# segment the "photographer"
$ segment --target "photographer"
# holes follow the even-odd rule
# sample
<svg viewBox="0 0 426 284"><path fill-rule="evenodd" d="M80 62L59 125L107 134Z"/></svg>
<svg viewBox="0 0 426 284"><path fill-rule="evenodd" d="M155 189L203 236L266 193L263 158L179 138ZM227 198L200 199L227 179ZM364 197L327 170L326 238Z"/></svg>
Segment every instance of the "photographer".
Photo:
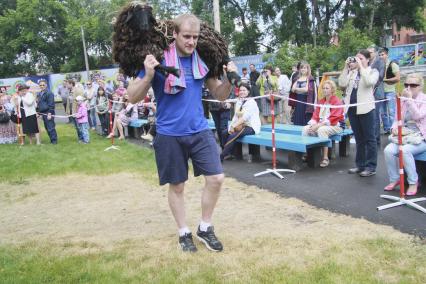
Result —
<svg viewBox="0 0 426 284"><path fill-rule="evenodd" d="M265 97L261 99L261 116L262 124L268 123L268 117L271 116L271 104L269 95L272 93L278 94L278 78L272 74L273 70L272 66L266 66L257 80L256 84L260 89L260 95ZM279 115L279 103L280 99L275 97L274 98L274 110L275 116Z"/></svg>
<svg viewBox="0 0 426 284"><path fill-rule="evenodd" d="M368 177L376 174L377 158L377 145L375 133L375 124L376 122L374 96L374 87L379 78L379 73L376 69L372 69L368 64L370 59L370 52L365 49L359 51L356 57L350 57L346 60L344 69L339 77L339 86L345 88L345 104L352 104L363 103L349 108L347 113L356 141L356 167L348 170L348 173L353 174L357 173L362 177Z"/></svg>

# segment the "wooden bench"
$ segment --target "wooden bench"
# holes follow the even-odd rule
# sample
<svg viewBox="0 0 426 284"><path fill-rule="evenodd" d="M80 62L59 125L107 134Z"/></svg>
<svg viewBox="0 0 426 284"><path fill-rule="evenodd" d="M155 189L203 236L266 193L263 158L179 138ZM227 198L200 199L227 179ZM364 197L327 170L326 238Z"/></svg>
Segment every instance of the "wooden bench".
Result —
<svg viewBox="0 0 426 284"><path fill-rule="evenodd" d="M344 129L343 132L329 137L331 141L328 147L332 147L332 153L334 153L335 146L335 142L339 142L339 157L346 157L349 155L350 143L350 136L353 135L353 131L350 129ZM297 135L302 135L303 126L286 124L275 124L275 133L281 133ZM272 131L272 125L268 124L269 125L263 125L261 128L262 131Z"/></svg>
<svg viewBox="0 0 426 284"><path fill-rule="evenodd" d="M331 140L317 137L304 136L289 134L277 133L275 136L276 149L280 149L289 151L289 157L288 159L289 167L295 170L299 170L303 164L302 157L306 152L308 156L308 167L318 167L322 158L321 152L321 148L327 146ZM248 135L238 139L237 141L249 145L249 152L253 157L253 159L260 160L260 146L272 147L272 132L262 131L258 134L254 135ZM236 148L236 156L240 158L242 157L242 147L240 143Z"/></svg>
<svg viewBox="0 0 426 284"><path fill-rule="evenodd" d="M147 123L148 123L148 120L146 119L137 119L132 121L131 121L128 126L128 130L129 136L133 137L134 138L140 138L140 137L143 133L142 126Z"/></svg>

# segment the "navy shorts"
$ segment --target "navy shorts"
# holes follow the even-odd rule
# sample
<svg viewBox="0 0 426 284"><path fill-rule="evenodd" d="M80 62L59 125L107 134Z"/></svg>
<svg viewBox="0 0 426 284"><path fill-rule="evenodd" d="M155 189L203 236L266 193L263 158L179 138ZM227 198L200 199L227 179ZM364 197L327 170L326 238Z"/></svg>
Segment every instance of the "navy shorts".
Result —
<svg viewBox="0 0 426 284"><path fill-rule="evenodd" d="M211 130L208 129L195 134L184 136L170 136L157 133L153 142L160 185L169 184L178 184L184 182L188 179L188 163L189 157L192 161L195 176L203 175L207 176L221 174L223 170L216 141Z"/></svg>

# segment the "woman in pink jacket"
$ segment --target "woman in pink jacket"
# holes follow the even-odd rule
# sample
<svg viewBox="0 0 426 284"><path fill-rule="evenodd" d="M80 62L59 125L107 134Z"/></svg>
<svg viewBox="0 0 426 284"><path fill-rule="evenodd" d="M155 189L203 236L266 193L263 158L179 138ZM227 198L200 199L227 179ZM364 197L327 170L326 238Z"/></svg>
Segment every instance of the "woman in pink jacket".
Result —
<svg viewBox="0 0 426 284"><path fill-rule="evenodd" d="M415 161L413 156L426 151L426 95L422 92L424 81L421 74L409 74L406 79L402 93L403 98L401 103L401 112L403 125L407 132L415 133L418 139L408 140L407 144L403 145L403 158L405 171L409 186L405 195L412 196L417 194L418 182L418 176L416 169ZM399 170L398 145L394 143L390 143L384 150L384 154L390 182L384 189L387 191L391 191L399 185ZM398 126L396 120L391 129L393 135L398 135Z"/></svg>
<svg viewBox="0 0 426 284"><path fill-rule="evenodd" d="M303 127L302 135L309 136L318 136L322 138L328 138L343 131L340 124L344 119L343 115L344 111L343 107L339 108L330 108L330 106L341 106L342 104L341 100L335 95L336 89L336 84L330 80L326 80L323 84L322 90L324 97L317 103L321 105L316 107L312 118L304 128ZM328 152L328 147L323 147L323 159L319 167L326 167L329 165Z"/></svg>

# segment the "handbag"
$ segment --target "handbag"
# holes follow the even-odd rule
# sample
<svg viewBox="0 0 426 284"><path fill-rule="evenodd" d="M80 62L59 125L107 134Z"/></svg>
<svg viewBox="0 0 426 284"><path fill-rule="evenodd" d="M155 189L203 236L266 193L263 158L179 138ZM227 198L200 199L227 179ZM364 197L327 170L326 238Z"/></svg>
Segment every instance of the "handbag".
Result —
<svg viewBox="0 0 426 284"><path fill-rule="evenodd" d="M402 143L403 145L410 144L415 145L419 144L423 141L425 140L421 133L420 132L416 132L413 130L403 126L402 131ZM391 134L390 136L389 134L389 139L392 143L397 144L399 143L398 139L398 135Z"/></svg>
<svg viewBox="0 0 426 284"><path fill-rule="evenodd" d="M14 108L10 114L10 119L13 123L17 124L18 122L18 117Z"/></svg>
<svg viewBox="0 0 426 284"><path fill-rule="evenodd" d="M0 123L3 124L8 123L10 121L10 117L8 113L8 112L3 109L2 113L1 111L0 114Z"/></svg>

